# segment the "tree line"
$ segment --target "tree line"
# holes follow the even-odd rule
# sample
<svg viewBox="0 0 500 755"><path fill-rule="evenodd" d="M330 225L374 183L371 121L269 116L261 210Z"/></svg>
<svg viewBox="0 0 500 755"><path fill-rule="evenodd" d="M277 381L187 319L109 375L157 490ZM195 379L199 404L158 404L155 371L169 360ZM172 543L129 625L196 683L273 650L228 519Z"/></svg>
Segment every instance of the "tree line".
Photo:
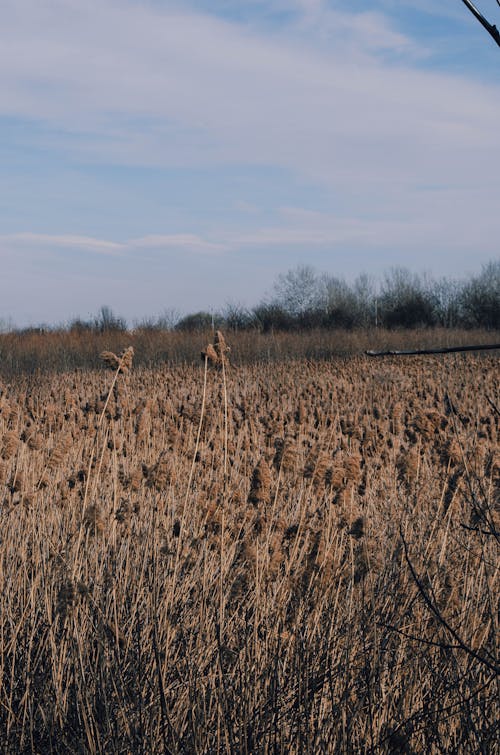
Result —
<svg viewBox="0 0 500 755"><path fill-rule="evenodd" d="M190 332L199 332L214 329L292 332L313 329L338 329L351 330L363 328L412 329L437 327L500 330L500 260L485 264L480 273L465 280L456 280L445 277L437 279L427 274L418 274L401 267L391 269L379 280L362 273L352 283L331 274L319 272L309 265L301 265L278 276L269 292L256 306L249 308L233 302L216 311L199 311L182 315L173 310L166 310L161 316L134 323L134 330L156 330ZM102 306L97 316L87 320L77 318L60 330L101 333L127 331L129 327L125 318L116 315L109 306ZM23 332L53 330L52 327L25 328Z"/></svg>
<svg viewBox="0 0 500 755"><path fill-rule="evenodd" d="M181 317L173 326L178 330L190 331L218 327L239 330L255 328L266 333L272 330L289 331L318 328L335 329L349 329L379 327L390 329L431 327L500 329L500 261L493 261L484 266L479 274L468 279L459 281L448 278L435 279L428 275L420 275L403 268L393 268L379 281L365 274L360 275L351 283L330 274L317 272L312 266L303 265L278 276L269 295L251 310L236 304L227 305L221 313L198 312Z"/></svg>

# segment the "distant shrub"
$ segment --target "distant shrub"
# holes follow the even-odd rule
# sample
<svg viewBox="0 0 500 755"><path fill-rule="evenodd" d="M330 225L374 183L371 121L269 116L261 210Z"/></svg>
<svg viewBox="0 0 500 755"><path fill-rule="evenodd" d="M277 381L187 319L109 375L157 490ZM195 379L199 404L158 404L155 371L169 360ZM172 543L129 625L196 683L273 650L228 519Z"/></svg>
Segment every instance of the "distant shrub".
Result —
<svg viewBox="0 0 500 755"><path fill-rule="evenodd" d="M297 319L282 307L275 304L262 304L254 308L253 312L257 326L263 333L267 333L273 330L277 330L288 331L298 329Z"/></svg>
<svg viewBox="0 0 500 755"><path fill-rule="evenodd" d="M75 318L69 325L68 329L69 333L82 334L91 332L95 330L95 322L90 321L86 321L79 318Z"/></svg>
<svg viewBox="0 0 500 755"><path fill-rule="evenodd" d="M253 312L238 304L228 304L222 314L224 327L230 330L237 331L246 330L257 327L255 315Z"/></svg>
<svg viewBox="0 0 500 755"><path fill-rule="evenodd" d="M102 306L95 321L95 327L98 332L122 332L127 330L127 325L124 319L115 315L111 308L107 306Z"/></svg>
<svg viewBox="0 0 500 755"><path fill-rule="evenodd" d="M218 315L214 315L208 312L201 311L200 312L189 314L179 320L175 327L176 330L183 332L200 332L217 328L222 326L222 318Z"/></svg>
<svg viewBox="0 0 500 755"><path fill-rule="evenodd" d="M461 306L462 324L466 327L483 327L491 330L500 328L500 261L490 263L484 267L482 273L464 285L461 295Z"/></svg>

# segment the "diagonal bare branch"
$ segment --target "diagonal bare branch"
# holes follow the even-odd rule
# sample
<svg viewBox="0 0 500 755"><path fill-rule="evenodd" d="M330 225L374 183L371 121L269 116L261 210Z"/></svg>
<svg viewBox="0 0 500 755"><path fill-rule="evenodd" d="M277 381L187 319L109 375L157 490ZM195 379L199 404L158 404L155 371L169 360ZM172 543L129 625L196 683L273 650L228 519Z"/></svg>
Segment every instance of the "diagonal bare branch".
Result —
<svg viewBox="0 0 500 755"><path fill-rule="evenodd" d="M462 0L467 7L479 22L488 32L492 37L500 48L500 33L496 26L489 23L485 18L470 0ZM497 4L500 6L499 0L497 0Z"/></svg>
<svg viewBox="0 0 500 755"><path fill-rule="evenodd" d="M421 581L410 558L408 546L401 527L400 530L400 535L403 543L405 558L415 584L428 609L437 619L439 623L453 638L462 650L482 664L498 677L500 673L500 667L495 663L490 662L488 659L478 653L471 647L465 643L455 630L446 620L437 607L434 601L430 598Z"/></svg>

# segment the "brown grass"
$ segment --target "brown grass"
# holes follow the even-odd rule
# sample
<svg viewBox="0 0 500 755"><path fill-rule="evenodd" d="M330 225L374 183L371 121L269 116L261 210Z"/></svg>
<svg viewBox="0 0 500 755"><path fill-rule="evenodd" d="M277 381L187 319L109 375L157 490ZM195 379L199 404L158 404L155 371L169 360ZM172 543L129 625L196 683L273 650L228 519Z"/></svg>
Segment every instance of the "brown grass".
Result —
<svg viewBox="0 0 500 755"><path fill-rule="evenodd" d="M0 334L0 378L9 380L19 374L37 374L41 372L64 372L76 369L97 369L102 367L101 354L106 352L112 370L120 354L131 345L134 350L134 365L144 367L154 367L166 364L196 364L210 342L212 352L210 358L216 364L220 353L225 353L225 361L237 366L262 362L266 363L305 360L323 361L339 356L358 355L369 349L378 350L412 348L441 347L485 343L498 343L500 334L496 332L436 328L427 330L393 331L378 329L348 331L342 330L316 330L291 333L281 332L264 334L256 331L243 331L230 335L230 353L224 351L225 343L218 347L216 335L212 332L188 334L158 330L138 329L132 332L112 331L102 333L70 331L36 332Z"/></svg>
<svg viewBox="0 0 500 755"><path fill-rule="evenodd" d="M498 752L498 504L500 480L497 358L470 355L375 361L360 357L244 364L234 341L231 370L213 370L208 363L120 369L119 357L113 375L103 370L19 377L0 387L0 738L5 752L341 753Z"/></svg>

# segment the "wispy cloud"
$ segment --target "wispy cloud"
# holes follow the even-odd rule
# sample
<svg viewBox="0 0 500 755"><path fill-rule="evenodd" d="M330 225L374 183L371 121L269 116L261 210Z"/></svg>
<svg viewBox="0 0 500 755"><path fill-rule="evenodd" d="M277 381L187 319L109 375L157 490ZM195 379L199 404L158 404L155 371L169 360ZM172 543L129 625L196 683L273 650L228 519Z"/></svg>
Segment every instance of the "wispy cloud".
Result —
<svg viewBox="0 0 500 755"><path fill-rule="evenodd" d="M297 0L296 6L303 12L297 27L309 33L314 32L317 36L318 41L330 46L334 44L338 51L345 55L366 61L372 53L387 53L393 56L404 56L408 59L419 59L428 55L427 49L396 29L387 16L374 10L363 10L351 5L348 11L333 10L324 0Z"/></svg>
<svg viewBox="0 0 500 755"><path fill-rule="evenodd" d="M94 238L85 236L44 234L25 232L9 234L0 236L0 241L5 244L24 245L32 248L51 247L77 249L100 254L115 255L124 249L124 245L118 242Z"/></svg>
<svg viewBox="0 0 500 755"><path fill-rule="evenodd" d="M218 253L227 250L227 246L223 243L211 241L194 234L186 233L182 234L156 235L150 235L129 241L126 246L131 249L174 249L199 253Z"/></svg>
<svg viewBox="0 0 500 755"><path fill-rule="evenodd" d="M325 9L322 3L313 3L310 14L319 13L321 34L328 33L328 44L317 51L315 33L305 38L293 29L270 36L200 13L176 11L168 4L161 9L136 3L112 4L109 0L41 5L33 0L7 0L3 19L12 32L0 50L1 112L35 119L58 127L57 141L73 153L113 162L165 166L216 165L231 163L276 164L340 188L353 182L404 183L446 170L477 180L483 165L475 167L496 144L498 87L482 87L454 77L423 71L377 59L376 51L382 48L400 52L416 44L393 29L380 13L341 13Z"/></svg>
<svg viewBox="0 0 500 755"><path fill-rule="evenodd" d="M227 249L227 245L220 242L211 241L194 234L186 233L163 235L150 235L131 239L121 242L84 236L44 234L27 232L0 235L0 242L5 248L9 246L22 247L30 249L35 253L46 248L56 249L76 249L82 252L94 253L115 256L123 256L127 253L133 253L141 250L156 249L172 249L197 253L218 253Z"/></svg>
<svg viewBox="0 0 500 755"><path fill-rule="evenodd" d="M25 286L18 257L32 261L39 271L54 251L48 276L78 277L70 265L85 264L89 277L107 276L125 289L148 272L140 267L145 258L160 272L165 259L177 259L178 281L188 281L187 272L199 274L214 300L222 291L221 259L230 260L234 278L247 290L253 256L270 271L293 259L313 260L316 252L351 250L341 264L366 267L371 257L433 268L456 264L458 249L463 270L497 253L500 219L496 204L500 186L497 165L500 86L496 80L432 69L431 42L396 22L406 8L454 23L460 14L449 4L401 1L251 0L236 4L227 0L162 0L3 0L2 11L3 40L0 49L0 138L3 118L14 124L12 142L21 157L1 185L10 214L0 236L0 253L18 273L19 287ZM45 170L51 175L50 199L43 195ZM32 155L46 162L38 169L32 165ZM16 186L16 206L8 187ZM84 177L77 191L75 176ZM196 183L203 173L203 191ZM225 195L216 194L223 182Z"/></svg>
<svg viewBox="0 0 500 755"><path fill-rule="evenodd" d="M168 234L153 234L121 240L103 239L93 237L22 232L0 236L0 245L3 250L22 249L35 260L48 250L60 252L76 250L82 254L98 255L124 260L142 259L152 254L158 259L172 255L188 255L215 259L227 255L233 256L242 250L251 249L271 252L274 247L300 248L308 255L321 248L333 250L347 248L396 250L405 257L419 251L420 264L431 268L437 248L445 249L449 243L450 226L453 226L454 240L453 247L456 251L472 249L480 231L484 231L483 248L483 259L494 256L497 250L497 239L500 233L500 221L496 208L496 198L493 194L483 199L486 219L480 228L471 209L471 191L447 186L423 185L413 193L418 211L408 212L403 203L395 206L393 215L387 208L384 213L378 208L369 215L348 215L341 213L319 211L297 206L276 207L274 224L266 223L259 213L245 211L248 222L236 228L222 224L203 234L184 232Z"/></svg>

